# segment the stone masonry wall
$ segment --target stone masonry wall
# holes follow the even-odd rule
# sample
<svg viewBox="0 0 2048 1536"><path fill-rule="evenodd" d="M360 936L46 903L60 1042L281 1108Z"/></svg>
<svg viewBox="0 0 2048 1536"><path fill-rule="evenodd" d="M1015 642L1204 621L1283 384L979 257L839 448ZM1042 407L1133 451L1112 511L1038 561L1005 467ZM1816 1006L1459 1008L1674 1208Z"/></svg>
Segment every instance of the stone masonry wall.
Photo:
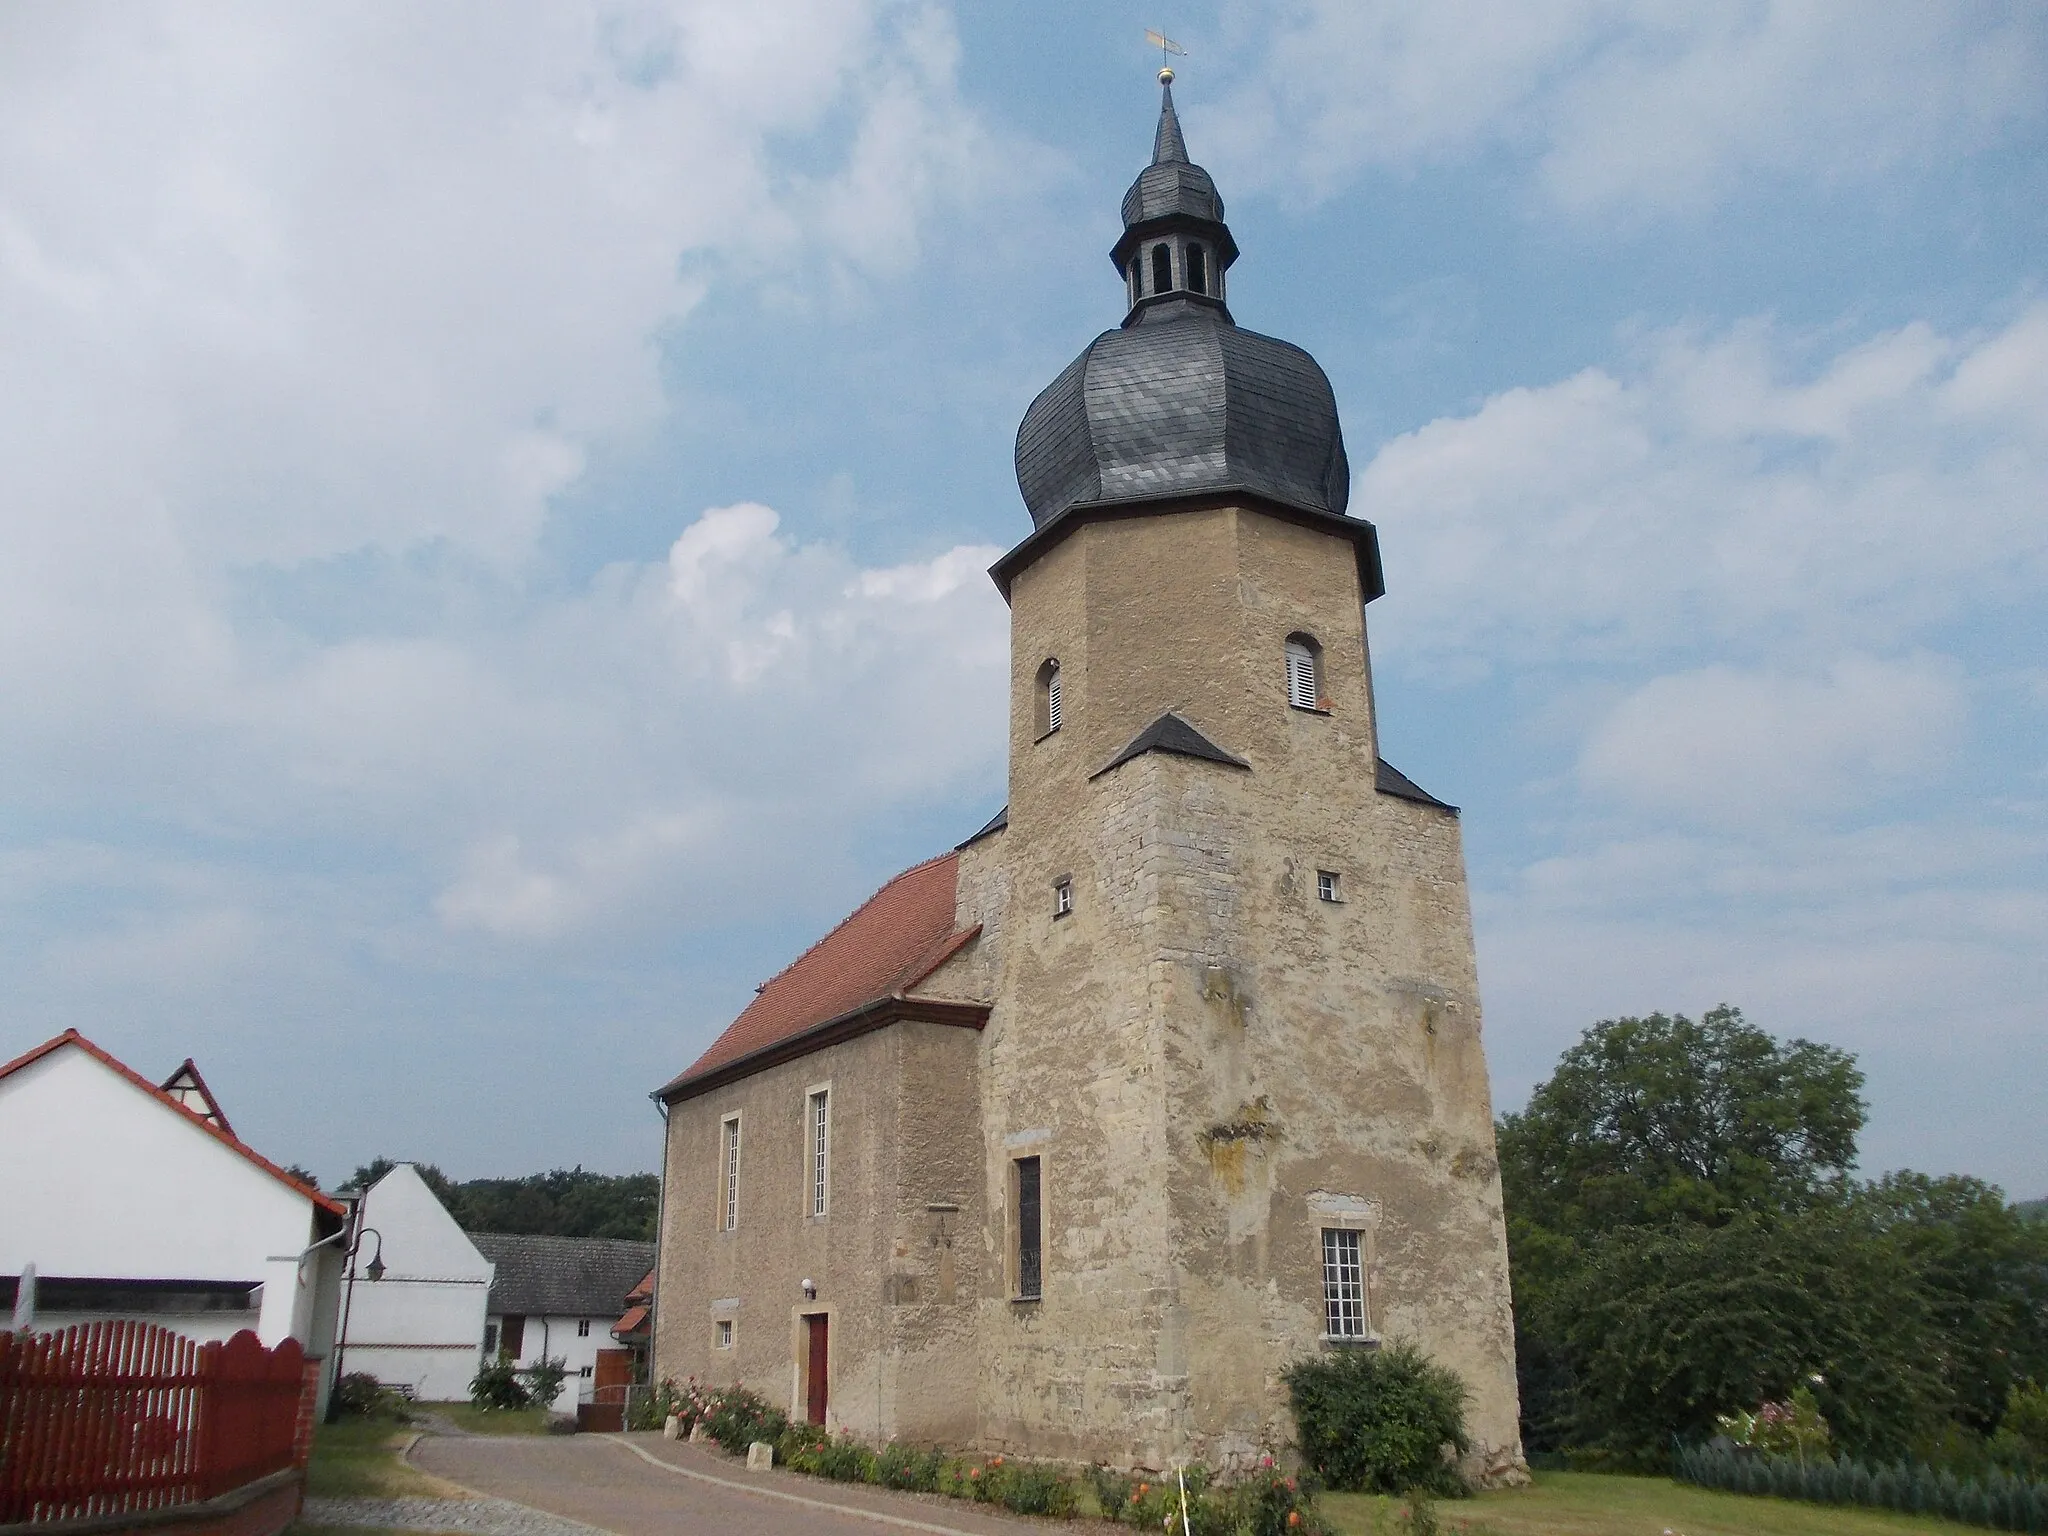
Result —
<svg viewBox="0 0 2048 1536"><path fill-rule="evenodd" d="M1322 1344L1320 1232L1324 1224L1360 1227L1371 1259L1371 1319L1382 1337L1414 1337L1473 1388L1474 1471L1509 1476L1519 1459L1505 1251L1458 821L1451 813L1380 795L1362 606L1350 544L1258 513L1220 510L1118 520L1077 529L1014 582L1011 828L977 846L1006 872L1003 924L985 933L978 961L997 982L984 1050L989 1262L1006 1264L1009 1160L1032 1150L1046 1159L1046 1296L1034 1305L992 1293L983 1300L982 1421L987 1444L1161 1465L1178 1454L1225 1462L1283 1441L1289 1429L1279 1369ZM1251 770L1154 753L1090 777L1165 709L1176 709ZM1282 645L1296 631L1321 644L1327 713L1288 708ZM1034 741L1030 690L1045 657L1062 661L1066 726ZM1052 918L1051 887L1071 878L1076 911ZM1339 875L1341 902L1318 900L1317 870ZM976 877L983 908L998 881Z"/></svg>

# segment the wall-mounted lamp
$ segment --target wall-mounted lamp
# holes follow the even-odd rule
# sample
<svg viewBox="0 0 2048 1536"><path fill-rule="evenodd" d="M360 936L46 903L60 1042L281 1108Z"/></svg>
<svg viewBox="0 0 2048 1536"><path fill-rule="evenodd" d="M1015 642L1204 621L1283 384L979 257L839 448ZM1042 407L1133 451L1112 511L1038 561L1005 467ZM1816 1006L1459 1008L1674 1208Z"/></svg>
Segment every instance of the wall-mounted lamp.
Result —
<svg viewBox="0 0 2048 1536"><path fill-rule="evenodd" d="M812 1279L807 1277L801 1281L801 1287L804 1297L808 1300L815 1300L817 1296L817 1285Z"/></svg>

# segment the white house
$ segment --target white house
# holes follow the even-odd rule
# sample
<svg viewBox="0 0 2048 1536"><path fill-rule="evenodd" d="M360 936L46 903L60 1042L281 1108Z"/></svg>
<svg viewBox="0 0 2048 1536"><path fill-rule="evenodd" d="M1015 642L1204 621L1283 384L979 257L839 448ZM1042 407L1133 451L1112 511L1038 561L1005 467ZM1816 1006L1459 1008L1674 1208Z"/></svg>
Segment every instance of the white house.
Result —
<svg viewBox="0 0 2048 1536"><path fill-rule="evenodd" d="M99 1318L137 1318L209 1342L251 1327L267 1347L293 1337L314 1357L331 1359L340 1286L346 1207L269 1162L236 1136L189 1060L163 1087L152 1083L70 1029L0 1067L0 1306L12 1307L25 1270L36 1275L34 1327L47 1330Z"/></svg>
<svg viewBox="0 0 2048 1536"><path fill-rule="evenodd" d="M563 1359L569 1374L551 1409L564 1414L590 1402L601 1375L630 1369L630 1353L611 1336L629 1295L653 1266L655 1247L651 1242L472 1232L471 1240L497 1268L491 1286L484 1340L487 1353L508 1355L521 1368L537 1364L543 1356Z"/></svg>
<svg viewBox="0 0 2048 1536"><path fill-rule="evenodd" d="M375 1183L360 1200L357 1218L364 1235L357 1247L356 1278L344 1290L343 1372L367 1372L386 1385L404 1387L422 1402L464 1400L482 1362L487 1298L494 1270L411 1164L400 1164ZM380 1258L384 1268L381 1279L368 1280L367 1265Z"/></svg>

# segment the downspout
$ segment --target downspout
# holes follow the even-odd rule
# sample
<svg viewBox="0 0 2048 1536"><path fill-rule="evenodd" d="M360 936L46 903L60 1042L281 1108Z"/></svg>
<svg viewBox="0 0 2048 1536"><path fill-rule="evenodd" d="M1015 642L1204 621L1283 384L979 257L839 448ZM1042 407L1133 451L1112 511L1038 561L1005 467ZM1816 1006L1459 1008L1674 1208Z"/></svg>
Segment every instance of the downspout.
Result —
<svg viewBox="0 0 2048 1536"><path fill-rule="evenodd" d="M665 1216L667 1173L670 1158L669 1135L669 1105L657 1090L649 1095L663 1123L655 1244L654 1279L649 1302L648 1386L651 1394L658 1384L657 1355L659 1338L662 1244L665 1232Z"/></svg>

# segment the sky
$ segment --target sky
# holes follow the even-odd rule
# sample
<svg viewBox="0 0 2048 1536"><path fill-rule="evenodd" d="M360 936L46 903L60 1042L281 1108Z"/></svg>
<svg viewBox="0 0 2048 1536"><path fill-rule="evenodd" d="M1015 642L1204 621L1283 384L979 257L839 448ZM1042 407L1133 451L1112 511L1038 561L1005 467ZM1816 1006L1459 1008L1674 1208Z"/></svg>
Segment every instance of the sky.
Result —
<svg viewBox="0 0 2048 1536"><path fill-rule="evenodd" d="M1149 25L1183 42L1176 96L1192 156L1215 174L1242 254L1230 277L1235 319L1313 351L1334 381L1355 478L1351 511L1379 525L1389 592L1369 610L1385 757L1463 813L1495 1104L1514 1109L1595 1019L1734 1004L1765 1029L1855 1051L1869 1079L1863 1169L1975 1173L2027 1198L2048 1190L2048 10L2027 0L1739 0L1677 9L1643 0L901 3L892 0L164 5L0 7L0 1058L73 1026L154 1077L192 1055L249 1142L332 1183L376 1154L433 1161L457 1177L656 1165L655 1087L688 1064L767 978L894 872L969 835L1004 801L1007 614L984 569L1029 529L1010 458L1025 406L1123 307L1108 251L1158 113Z"/></svg>

